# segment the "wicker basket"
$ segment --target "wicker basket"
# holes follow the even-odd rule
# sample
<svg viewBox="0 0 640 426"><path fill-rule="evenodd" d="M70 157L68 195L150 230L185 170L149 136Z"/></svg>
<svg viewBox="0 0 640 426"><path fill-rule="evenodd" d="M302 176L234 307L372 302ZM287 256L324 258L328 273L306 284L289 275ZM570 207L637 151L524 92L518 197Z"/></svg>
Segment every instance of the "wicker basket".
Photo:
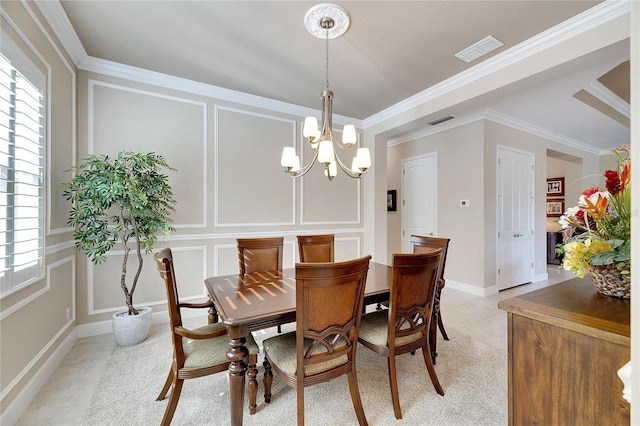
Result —
<svg viewBox="0 0 640 426"><path fill-rule="evenodd" d="M627 266L620 270L613 264L609 265L590 266L589 275L594 285L599 293L608 296L630 299L631 293L631 273L622 274L623 271L629 271L629 267Z"/></svg>

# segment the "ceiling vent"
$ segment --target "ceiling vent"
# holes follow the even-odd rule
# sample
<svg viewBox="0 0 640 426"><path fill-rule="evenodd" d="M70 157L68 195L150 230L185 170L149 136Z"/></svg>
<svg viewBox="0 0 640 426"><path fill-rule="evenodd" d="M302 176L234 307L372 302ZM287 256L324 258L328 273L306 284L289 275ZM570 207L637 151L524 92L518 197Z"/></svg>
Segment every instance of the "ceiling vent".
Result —
<svg viewBox="0 0 640 426"><path fill-rule="evenodd" d="M433 126L452 119L455 117L451 116L447 116L442 118L441 118L428 123L428 124Z"/></svg>
<svg viewBox="0 0 640 426"><path fill-rule="evenodd" d="M457 57L468 63L504 45L502 42L490 35L480 41L461 51L454 55Z"/></svg>

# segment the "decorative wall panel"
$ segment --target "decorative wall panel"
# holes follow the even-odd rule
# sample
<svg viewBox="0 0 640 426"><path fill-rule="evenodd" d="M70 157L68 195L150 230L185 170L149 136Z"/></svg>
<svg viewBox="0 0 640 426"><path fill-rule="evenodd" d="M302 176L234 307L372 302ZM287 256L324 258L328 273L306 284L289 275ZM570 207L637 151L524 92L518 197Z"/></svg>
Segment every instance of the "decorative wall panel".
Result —
<svg viewBox="0 0 640 426"><path fill-rule="evenodd" d="M216 174L215 183L217 198L214 205L216 226L249 226L294 224L294 184L291 177L283 172L279 162L283 146L292 146L295 139L296 125L294 120L257 114L235 109L217 107L215 124L216 128L215 151Z"/></svg>
<svg viewBox="0 0 640 426"><path fill-rule="evenodd" d="M116 156L120 151L127 150L155 152L165 157L169 165L177 170L167 173L177 204L173 219L175 228L185 228L204 227L206 223L205 209L208 192L206 188L207 174L207 145L206 141L207 127L206 119L207 108L205 103L89 80L89 153Z"/></svg>

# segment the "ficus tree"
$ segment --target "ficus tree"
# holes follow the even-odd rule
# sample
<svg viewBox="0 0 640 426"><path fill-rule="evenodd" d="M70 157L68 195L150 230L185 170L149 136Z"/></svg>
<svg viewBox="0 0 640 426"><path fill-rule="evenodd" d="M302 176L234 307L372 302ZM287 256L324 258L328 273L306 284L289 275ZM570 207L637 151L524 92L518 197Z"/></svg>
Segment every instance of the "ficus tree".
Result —
<svg viewBox="0 0 640 426"><path fill-rule="evenodd" d="M175 209L175 201L165 170L174 171L162 156L155 153L123 151L116 158L112 158L107 155L90 155L70 170L74 172L73 179L63 184L63 196L72 204L67 223L75 228L74 235L76 248L85 253L94 265L106 262L106 254L119 241L124 251L120 279L120 283L130 315L137 315L138 311L133 304L133 296L143 265L143 251L148 254L153 248L161 231L166 235L173 230L171 216ZM138 259L137 269L130 284L127 281L127 267L130 251L134 249Z"/></svg>

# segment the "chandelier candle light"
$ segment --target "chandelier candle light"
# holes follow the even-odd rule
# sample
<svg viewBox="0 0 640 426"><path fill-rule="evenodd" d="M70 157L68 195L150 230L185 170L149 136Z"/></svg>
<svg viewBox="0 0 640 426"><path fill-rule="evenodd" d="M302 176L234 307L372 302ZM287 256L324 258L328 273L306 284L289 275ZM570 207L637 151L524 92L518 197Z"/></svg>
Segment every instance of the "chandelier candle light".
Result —
<svg viewBox="0 0 640 426"><path fill-rule="evenodd" d="M348 124L344 126L341 142L336 140L332 131L332 109L333 93L329 88L329 80L328 73L329 67L328 42L329 38L337 38L346 32L350 24L350 16L344 8L333 4L324 3L312 7L305 16L305 26L312 35L321 38L325 38L326 48L326 87L322 94L322 128L318 127L317 117L306 117L303 130L303 135L315 152L313 160L302 168L294 147L284 147L280 163L289 174L294 177L302 177L312 168L316 160L323 165L325 175L330 181L336 176L338 167L346 174L353 178L360 178L372 164L368 148L358 148L357 153L352 162L350 169L340 160L334 146L349 150L357 141L355 126Z"/></svg>

